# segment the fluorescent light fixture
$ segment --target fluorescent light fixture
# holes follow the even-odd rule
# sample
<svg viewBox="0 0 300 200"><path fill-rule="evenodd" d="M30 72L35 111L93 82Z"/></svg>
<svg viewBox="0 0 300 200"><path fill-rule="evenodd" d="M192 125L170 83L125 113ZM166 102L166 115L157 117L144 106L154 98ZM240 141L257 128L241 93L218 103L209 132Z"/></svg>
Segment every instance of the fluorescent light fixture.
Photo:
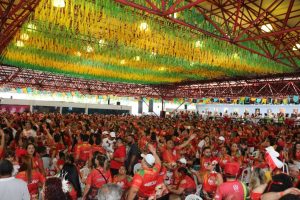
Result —
<svg viewBox="0 0 300 200"><path fill-rule="evenodd" d="M198 41L195 42L195 47L198 48L202 48L204 45L203 41L198 40Z"/></svg>
<svg viewBox="0 0 300 200"><path fill-rule="evenodd" d="M75 55L79 57L82 55L80 51L76 51L78 52L75 52Z"/></svg>
<svg viewBox="0 0 300 200"><path fill-rule="evenodd" d="M86 51L89 53L93 52L94 49L89 45L86 47Z"/></svg>
<svg viewBox="0 0 300 200"><path fill-rule="evenodd" d="M261 30L264 32L270 32L274 29L273 28L271 24L266 24L261 26Z"/></svg>
<svg viewBox="0 0 300 200"><path fill-rule="evenodd" d="M27 25L28 31L32 32L30 31L35 31L37 29L36 25L35 25L31 23L30 23Z"/></svg>
<svg viewBox="0 0 300 200"><path fill-rule="evenodd" d="M137 56L135 57L134 58L135 61L140 61L141 57L140 59L140 56Z"/></svg>
<svg viewBox="0 0 300 200"><path fill-rule="evenodd" d="M293 48L294 51L300 50L300 43L297 43Z"/></svg>
<svg viewBox="0 0 300 200"><path fill-rule="evenodd" d="M123 65L127 62L123 59L123 60L120 61L120 64Z"/></svg>
<svg viewBox="0 0 300 200"><path fill-rule="evenodd" d="M20 39L26 41L29 39L29 35L25 33L23 33L22 35L21 33Z"/></svg>
<svg viewBox="0 0 300 200"><path fill-rule="evenodd" d="M24 46L24 42L19 40L16 41L16 46L19 47L23 47Z"/></svg>
<svg viewBox="0 0 300 200"><path fill-rule="evenodd" d="M140 27L139 27L141 31L147 31L148 29L148 24L146 22L142 22L140 25Z"/></svg>
<svg viewBox="0 0 300 200"><path fill-rule="evenodd" d="M65 7L65 1L63 0L53 0L53 6L58 8L62 8Z"/></svg>
<svg viewBox="0 0 300 200"><path fill-rule="evenodd" d="M100 39L99 42L99 46L102 47L106 44L106 43L104 39Z"/></svg>
<svg viewBox="0 0 300 200"><path fill-rule="evenodd" d="M234 59L238 59L239 57L240 56L236 53L234 53L233 56Z"/></svg>

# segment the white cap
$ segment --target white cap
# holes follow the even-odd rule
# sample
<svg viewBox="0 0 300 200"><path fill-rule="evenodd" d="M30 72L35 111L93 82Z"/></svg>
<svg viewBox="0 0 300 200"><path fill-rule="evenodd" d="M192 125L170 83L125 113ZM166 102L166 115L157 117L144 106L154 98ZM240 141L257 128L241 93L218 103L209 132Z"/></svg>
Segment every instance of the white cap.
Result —
<svg viewBox="0 0 300 200"><path fill-rule="evenodd" d="M116 133L114 132L110 132L110 136L112 137L116 137Z"/></svg>
<svg viewBox="0 0 300 200"><path fill-rule="evenodd" d="M106 135L109 134L108 131L104 131L103 130L102 135Z"/></svg>
<svg viewBox="0 0 300 200"><path fill-rule="evenodd" d="M148 154L144 155L146 154L141 154L141 158L142 156L146 162L151 166L153 166L155 162L155 159L153 155L152 154Z"/></svg>
<svg viewBox="0 0 300 200"><path fill-rule="evenodd" d="M180 158L178 161L183 164L187 164L187 160L184 158Z"/></svg>
<svg viewBox="0 0 300 200"><path fill-rule="evenodd" d="M218 139L222 141L225 141L225 138L222 136L221 135Z"/></svg>

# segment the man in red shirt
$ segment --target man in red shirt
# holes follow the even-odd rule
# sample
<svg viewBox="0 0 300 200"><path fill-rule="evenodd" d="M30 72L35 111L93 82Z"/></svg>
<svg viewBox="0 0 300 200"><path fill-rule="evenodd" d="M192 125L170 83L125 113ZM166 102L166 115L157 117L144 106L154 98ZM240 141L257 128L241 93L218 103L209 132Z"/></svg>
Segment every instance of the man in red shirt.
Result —
<svg viewBox="0 0 300 200"><path fill-rule="evenodd" d="M76 154L76 161L79 161L79 165L84 165L89 158L91 149L91 145L88 142L89 136L87 134L83 134L81 137L81 138L83 142L83 143L78 145L76 149L75 156Z"/></svg>
<svg viewBox="0 0 300 200"><path fill-rule="evenodd" d="M118 138L116 142L116 148L111 158L110 166L112 175L114 176L117 175L119 170L121 166L125 166L124 165L126 157L126 148L124 144L122 139L120 138Z"/></svg>
<svg viewBox="0 0 300 200"><path fill-rule="evenodd" d="M152 197L156 198L155 197L155 187L156 187L159 174L161 167L161 163L160 159L156 153L156 151L152 144L148 144L149 151L153 154L151 154L143 155L143 159L141 163L142 167L142 169L140 170L134 175L131 187L130 188L127 200L134 200L137 195L139 199L148 199Z"/></svg>
<svg viewBox="0 0 300 200"><path fill-rule="evenodd" d="M240 167L239 163L235 162L231 162L233 163L227 163L226 162L224 171L226 178L226 182L221 184L216 191L215 200L244 200L249 199L249 195L247 187L241 182L237 180L236 179L239 172Z"/></svg>

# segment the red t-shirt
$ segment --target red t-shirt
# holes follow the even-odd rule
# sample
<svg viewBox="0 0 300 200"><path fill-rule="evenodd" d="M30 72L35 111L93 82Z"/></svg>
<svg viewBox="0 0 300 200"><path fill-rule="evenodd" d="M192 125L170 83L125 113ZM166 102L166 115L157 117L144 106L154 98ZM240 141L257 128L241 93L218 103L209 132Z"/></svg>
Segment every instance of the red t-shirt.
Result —
<svg viewBox="0 0 300 200"><path fill-rule="evenodd" d="M91 149L91 145L89 143L85 142L77 146L76 151L76 156L80 155L79 156L79 160L82 160L86 162L89 158Z"/></svg>
<svg viewBox="0 0 300 200"><path fill-rule="evenodd" d="M44 176L39 172L35 170L32 171L31 183L27 183L28 182L27 175L25 171L19 172L16 176L16 178L20 179L24 181L28 184L28 189L31 196L34 195L38 194L38 183L39 183L43 184L45 181L46 180Z"/></svg>
<svg viewBox="0 0 300 200"><path fill-rule="evenodd" d="M126 148L124 145L119 147L114 151L113 156L113 158L124 158L124 162L120 162L113 159L111 160L110 164L110 168L114 169L118 169L122 166L124 166L124 164L126 156Z"/></svg>
<svg viewBox="0 0 300 200"><path fill-rule="evenodd" d="M223 169L224 168L226 163L229 162L230 162L231 158L230 156L226 154L224 157L220 157L218 160L218 162L221 168Z"/></svg>
<svg viewBox="0 0 300 200"><path fill-rule="evenodd" d="M93 155L93 153L97 151L103 154L106 154L106 151L102 146L94 145L92 147L91 155Z"/></svg>
<svg viewBox="0 0 300 200"><path fill-rule="evenodd" d="M216 200L238 200L245 200L247 196L247 190L246 186L241 183L240 181L235 180L233 181L229 181L224 183L219 186L216 192L215 199Z"/></svg>
<svg viewBox="0 0 300 200"><path fill-rule="evenodd" d="M86 180L86 185L88 185L99 188L103 185L112 181L112 179L110 171L108 169L105 173L104 170L101 168L96 168L98 169L93 169L88 176ZM102 176L101 174L102 172Z"/></svg>
<svg viewBox="0 0 300 200"><path fill-rule="evenodd" d="M126 177L121 179L116 175L115 177L114 175L113 182L113 183L118 185L124 190L128 189L130 187L130 183L131 181L130 177L126 176Z"/></svg>
<svg viewBox="0 0 300 200"><path fill-rule="evenodd" d="M1 147L0 148L0 160L3 156L4 149Z"/></svg>
<svg viewBox="0 0 300 200"><path fill-rule="evenodd" d="M165 148L162 149L163 153L162 154L162 158L164 162L171 163L175 163L180 157L180 153L179 155L178 150L180 150L180 148L176 147L171 150L169 150Z"/></svg>
<svg viewBox="0 0 300 200"><path fill-rule="evenodd" d="M218 185L217 184L218 179L217 176L218 174L215 172L209 172L211 173L207 173L204 175L203 182L203 187L204 191L206 191L208 193L215 193L217 189Z"/></svg>
<svg viewBox="0 0 300 200"><path fill-rule="evenodd" d="M139 197L142 197L147 198L153 196L155 196L155 188L157 184L159 174L161 166L159 164L155 164L153 168L151 169L144 169L140 170L134 175L132 183L132 187L138 188L139 189L138 194Z"/></svg>
<svg viewBox="0 0 300 200"><path fill-rule="evenodd" d="M200 170L203 171L210 170L209 167L214 159L212 157L206 158L208 157L202 157L200 161L201 166Z"/></svg>
<svg viewBox="0 0 300 200"><path fill-rule="evenodd" d="M184 193L185 195L193 193L197 192L196 191L196 185L193 179L187 175L180 181L180 182L178 186L178 188L184 188Z"/></svg>

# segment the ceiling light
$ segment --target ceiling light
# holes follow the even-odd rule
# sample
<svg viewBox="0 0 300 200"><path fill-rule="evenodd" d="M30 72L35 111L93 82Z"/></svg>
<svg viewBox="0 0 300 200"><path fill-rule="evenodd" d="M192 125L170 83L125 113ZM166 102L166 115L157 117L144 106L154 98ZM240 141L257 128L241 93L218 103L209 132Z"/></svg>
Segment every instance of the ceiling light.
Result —
<svg viewBox="0 0 300 200"><path fill-rule="evenodd" d="M300 43L297 43L293 48L294 51L299 50L300 50Z"/></svg>
<svg viewBox="0 0 300 200"><path fill-rule="evenodd" d="M199 41L199 40L195 42L195 47L198 48L202 48L204 44L203 41Z"/></svg>
<svg viewBox="0 0 300 200"><path fill-rule="evenodd" d="M16 42L16 46L21 47L25 46L24 45L24 42L19 40L17 41Z"/></svg>
<svg viewBox="0 0 300 200"><path fill-rule="evenodd" d="M151 56L156 56L157 54L157 53L153 51L153 53L152 51L150 56L153 57Z"/></svg>
<svg viewBox="0 0 300 200"><path fill-rule="evenodd" d="M30 23L27 25L28 31L34 31L38 28L33 24Z"/></svg>
<svg viewBox="0 0 300 200"><path fill-rule="evenodd" d="M106 43L104 39L100 39L99 42L99 46L102 47L106 44Z"/></svg>
<svg viewBox="0 0 300 200"><path fill-rule="evenodd" d="M140 56L137 56L135 57L134 58L135 61L140 61Z"/></svg>
<svg viewBox="0 0 300 200"><path fill-rule="evenodd" d="M234 59L238 59L239 57L240 56L236 53L234 53L233 56Z"/></svg>
<svg viewBox="0 0 300 200"><path fill-rule="evenodd" d="M89 53L93 52L94 49L89 45L86 47L86 51Z"/></svg>
<svg viewBox="0 0 300 200"><path fill-rule="evenodd" d="M82 55L80 51L76 51L78 52L75 52L75 55L79 57Z"/></svg>
<svg viewBox="0 0 300 200"><path fill-rule="evenodd" d="M160 66L159 71L165 71L167 69L165 67L161 67Z"/></svg>
<svg viewBox="0 0 300 200"><path fill-rule="evenodd" d="M65 1L63 0L53 0L53 6L58 8L62 8L65 7Z"/></svg>
<svg viewBox="0 0 300 200"><path fill-rule="evenodd" d="M23 40L27 41L29 39L29 35L25 33L23 33L22 35L21 33L20 39Z"/></svg>
<svg viewBox="0 0 300 200"><path fill-rule="evenodd" d="M266 24L261 26L261 30L264 32L270 32L274 29L273 28L271 24Z"/></svg>
<svg viewBox="0 0 300 200"><path fill-rule="evenodd" d="M140 27L139 27L141 31L147 31L148 29L148 24L146 22L142 22L140 25Z"/></svg>
<svg viewBox="0 0 300 200"><path fill-rule="evenodd" d="M123 59L123 60L120 61L120 64L123 65L127 62Z"/></svg>

